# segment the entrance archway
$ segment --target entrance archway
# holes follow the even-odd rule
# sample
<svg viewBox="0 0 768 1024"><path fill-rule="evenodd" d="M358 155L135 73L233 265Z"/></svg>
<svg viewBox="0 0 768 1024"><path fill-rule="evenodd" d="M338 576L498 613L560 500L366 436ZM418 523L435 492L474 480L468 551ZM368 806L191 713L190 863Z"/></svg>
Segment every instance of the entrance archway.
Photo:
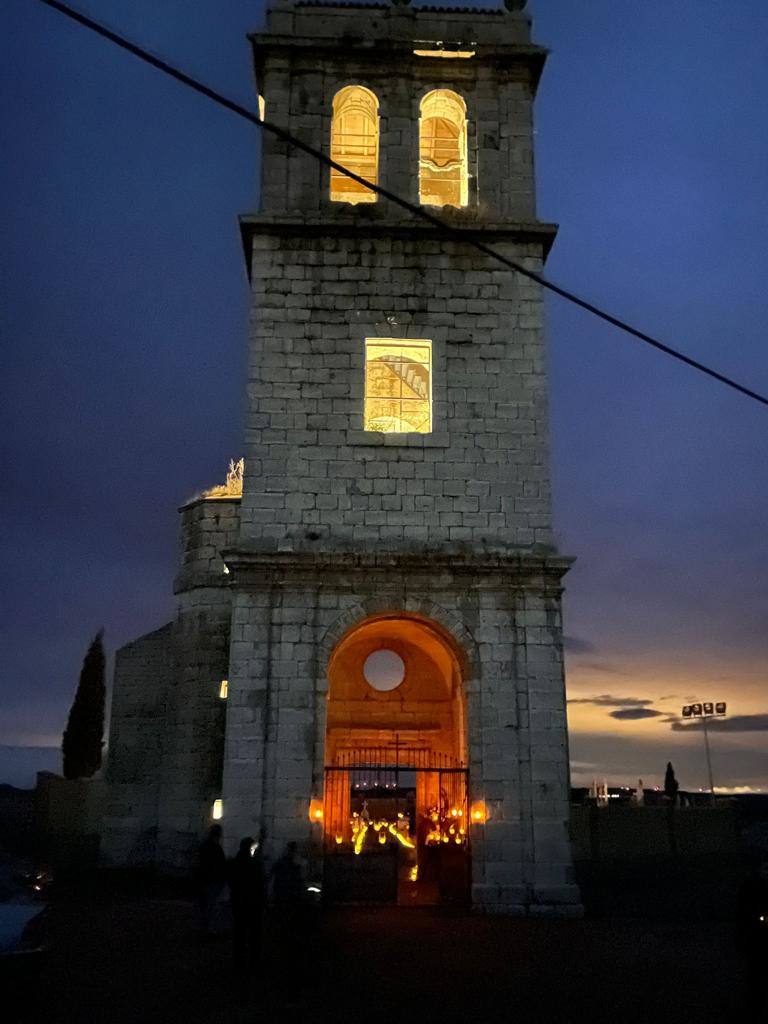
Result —
<svg viewBox="0 0 768 1024"><path fill-rule="evenodd" d="M403 615L369 618L346 632L331 653L328 669L329 684L325 744L324 857L325 890L330 899L383 901L413 904L465 901L469 886L469 847L465 697L459 657L453 642L435 622Z"/></svg>

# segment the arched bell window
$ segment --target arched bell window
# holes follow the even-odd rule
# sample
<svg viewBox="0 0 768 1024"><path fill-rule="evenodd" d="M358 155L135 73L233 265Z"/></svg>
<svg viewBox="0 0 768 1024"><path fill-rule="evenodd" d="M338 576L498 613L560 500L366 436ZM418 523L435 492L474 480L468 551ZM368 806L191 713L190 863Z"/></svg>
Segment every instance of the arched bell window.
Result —
<svg viewBox="0 0 768 1024"><path fill-rule="evenodd" d="M426 94L420 104L419 196L422 204L427 205L464 207L468 203L467 123L465 101L455 92L445 89L437 89Z"/></svg>
<svg viewBox="0 0 768 1024"><path fill-rule="evenodd" d="M378 184L379 126L378 100L371 91L361 86L346 86L334 96L331 135L331 159L375 184ZM330 197L332 201L355 203L377 201L376 193L332 168L330 176Z"/></svg>

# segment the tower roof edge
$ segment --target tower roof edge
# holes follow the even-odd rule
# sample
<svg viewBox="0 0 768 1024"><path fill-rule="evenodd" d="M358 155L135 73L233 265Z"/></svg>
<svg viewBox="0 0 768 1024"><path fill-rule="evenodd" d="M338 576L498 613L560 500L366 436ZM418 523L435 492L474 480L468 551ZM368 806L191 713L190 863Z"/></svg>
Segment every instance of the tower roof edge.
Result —
<svg viewBox="0 0 768 1024"><path fill-rule="evenodd" d="M433 4L422 6L410 6L407 2L385 3L379 0L274 0L267 11L267 35L317 35L317 40L365 35L404 40L446 40L465 37L479 43L492 43L499 40L500 31L506 42L530 43L532 22L520 0L506 0L505 5L476 7Z"/></svg>

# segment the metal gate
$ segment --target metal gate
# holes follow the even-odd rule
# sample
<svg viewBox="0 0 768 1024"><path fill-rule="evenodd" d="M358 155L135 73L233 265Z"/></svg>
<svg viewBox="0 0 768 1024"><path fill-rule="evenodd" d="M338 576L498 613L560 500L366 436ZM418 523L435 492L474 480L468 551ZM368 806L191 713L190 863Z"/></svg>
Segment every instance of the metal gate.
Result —
<svg viewBox="0 0 768 1024"><path fill-rule="evenodd" d="M325 768L324 819L324 892L327 899L346 902L377 902L413 905L467 902L470 888L468 772L455 758L423 748L403 748L395 746L348 749L338 753L335 763Z"/></svg>

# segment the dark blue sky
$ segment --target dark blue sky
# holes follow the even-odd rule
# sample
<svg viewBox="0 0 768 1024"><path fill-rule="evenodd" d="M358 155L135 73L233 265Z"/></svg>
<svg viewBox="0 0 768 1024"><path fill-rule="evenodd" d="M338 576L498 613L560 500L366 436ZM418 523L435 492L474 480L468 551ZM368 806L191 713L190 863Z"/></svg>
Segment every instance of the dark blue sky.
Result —
<svg viewBox="0 0 768 1024"><path fill-rule="evenodd" d="M0 14L2 273L0 302L3 385L0 430L3 529L0 534L3 595L0 746L57 745L87 643L102 624L110 650L170 618L177 545L177 506L199 488L221 480L228 460L241 452L247 290L236 217L257 204L257 131L78 28L34 0L8 0ZM728 786L768 786L766 662L768 590L766 410L645 349L557 299L548 303L556 521L561 549L579 559L568 580L569 688L575 779L658 780L671 756L686 787L705 782L699 738L673 729L669 716L687 696L728 699L741 720L715 738L716 781ZM537 41L552 48L537 103L537 165L540 217L562 224L547 270L551 277L763 392L768 392L768 127L768 5L761 0L724 4L661 0L539 0L531 4ZM237 0L91 0L81 8L235 97L254 104L247 32L260 26L262 6ZM31 783L30 765L51 765L51 756L0 750L0 780Z"/></svg>

